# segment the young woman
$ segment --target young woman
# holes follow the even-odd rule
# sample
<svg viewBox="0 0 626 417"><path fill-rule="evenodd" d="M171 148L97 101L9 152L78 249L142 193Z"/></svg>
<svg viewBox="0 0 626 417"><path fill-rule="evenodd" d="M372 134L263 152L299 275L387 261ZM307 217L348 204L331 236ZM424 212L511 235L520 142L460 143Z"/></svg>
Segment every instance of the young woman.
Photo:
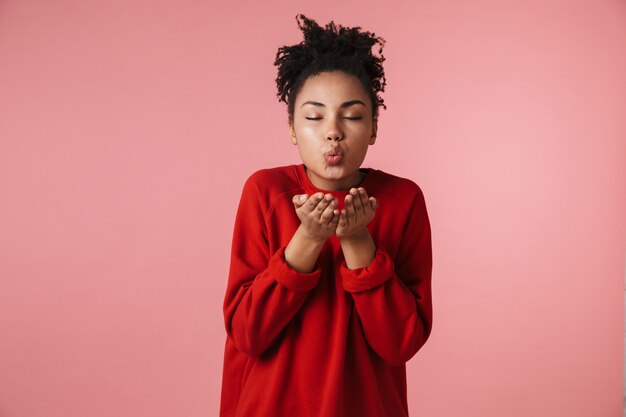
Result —
<svg viewBox="0 0 626 417"><path fill-rule="evenodd" d="M379 43L381 54L384 40L357 27L347 28L329 23L324 29L301 14L295 17L304 34L303 43L279 48L276 58L278 97L287 104L290 140L297 146L302 163L262 169L251 174L244 184L235 220L228 282L224 303L226 339L220 416L225 417L314 417L357 416L361 417L408 416L405 363L424 345L432 329L431 271L432 267L431 231L423 193L415 182L372 168L360 168L368 150L376 141L378 106L386 107L376 93L384 90L383 56L373 56L372 47Z"/></svg>

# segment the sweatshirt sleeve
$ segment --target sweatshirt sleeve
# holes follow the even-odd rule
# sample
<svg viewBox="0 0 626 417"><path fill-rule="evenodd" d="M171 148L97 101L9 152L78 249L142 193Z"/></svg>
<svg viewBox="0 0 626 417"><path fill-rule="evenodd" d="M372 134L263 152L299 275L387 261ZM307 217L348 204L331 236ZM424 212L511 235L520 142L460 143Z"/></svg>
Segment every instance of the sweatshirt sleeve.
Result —
<svg viewBox="0 0 626 417"><path fill-rule="evenodd" d="M348 269L344 259L341 264L339 270L343 280L344 289L352 295L365 337L371 348L384 360L393 366L403 364L413 357L429 337L432 326L431 276L432 266L431 232L424 197L419 187L409 210L408 216L395 261L385 248L377 246L374 258L369 265L352 270Z"/></svg>
<svg viewBox="0 0 626 417"><path fill-rule="evenodd" d="M321 274L321 268L318 260L311 273L302 273L295 270L286 263L284 255L286 245L279 248L271 255L269 247L264 213L265 209L255 177L251 176L244 185L236 216L233 235L228 282L223 307L226 331L228 336L239 351L254 357L259 356L275 342L281 332L295 315L303 304L310 290L318 284Z"/></svg>

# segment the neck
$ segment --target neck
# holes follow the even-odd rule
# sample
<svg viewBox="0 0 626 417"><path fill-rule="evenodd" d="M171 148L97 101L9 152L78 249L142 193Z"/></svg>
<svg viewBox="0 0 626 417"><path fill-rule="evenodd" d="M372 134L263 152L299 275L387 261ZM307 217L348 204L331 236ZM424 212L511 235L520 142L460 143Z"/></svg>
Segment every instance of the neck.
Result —
<svg viewBox="0 0 626 417"><path fill-rule="evenodd" d="M304 168L307 176L312 184L316 187L322 190L335 191L344 191L348 190L358 187L367 175L367 173L363 172L359 169L352 175L348 178L343 179L342 181L328 182L314 176L312 177L309 170L305 166Z"/></svg>

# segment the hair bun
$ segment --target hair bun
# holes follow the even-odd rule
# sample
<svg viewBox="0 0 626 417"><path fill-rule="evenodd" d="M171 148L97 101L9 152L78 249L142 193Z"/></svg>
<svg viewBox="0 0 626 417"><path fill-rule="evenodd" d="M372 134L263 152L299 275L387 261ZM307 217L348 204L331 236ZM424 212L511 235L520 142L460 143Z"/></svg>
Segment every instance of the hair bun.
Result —
<svg viewBox="0 0 626 417"><path fill-rule="evenodd" d="M340 70L356 76L361 81L373 104L373 118L377 118L379 105L385 108L384 100L376 93L384 91L386 81L382 64L385 59L382 53L385 40L368 31L362 31L359 26L349 27L337 25L332 21L323 27L313 20L302 14L296 14L296 21L304 36L304 40L296 45L283 46L278 49L274 65L278 67L278 75L276 79L279 101L287 102L290 120L293 116L293 103L298 92L308 77L326 71ZM376 56L372 53L372 49L376 44L380 45L378 52L381 56Z"/></svg>

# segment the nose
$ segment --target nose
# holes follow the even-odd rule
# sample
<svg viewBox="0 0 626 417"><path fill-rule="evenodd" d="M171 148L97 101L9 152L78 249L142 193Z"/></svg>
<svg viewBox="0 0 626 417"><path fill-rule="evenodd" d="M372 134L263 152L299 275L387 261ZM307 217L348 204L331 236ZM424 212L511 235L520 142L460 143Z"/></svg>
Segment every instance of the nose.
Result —
<svg viewBox="0 0 626 417"><path fill-rule="evenodd" d="M327 140L331 141L340 141L342 140L342 136L338 134L327 134Z"/></svg>
<svg viewBox="0 0 626 417"><path fill-rule="evenodd" d="M341 141L343 138L343 134L342 132L337 125L337 123L332 123L331 126L330 124L326 133L326 139L332 142L333 141Z"/></svg>

